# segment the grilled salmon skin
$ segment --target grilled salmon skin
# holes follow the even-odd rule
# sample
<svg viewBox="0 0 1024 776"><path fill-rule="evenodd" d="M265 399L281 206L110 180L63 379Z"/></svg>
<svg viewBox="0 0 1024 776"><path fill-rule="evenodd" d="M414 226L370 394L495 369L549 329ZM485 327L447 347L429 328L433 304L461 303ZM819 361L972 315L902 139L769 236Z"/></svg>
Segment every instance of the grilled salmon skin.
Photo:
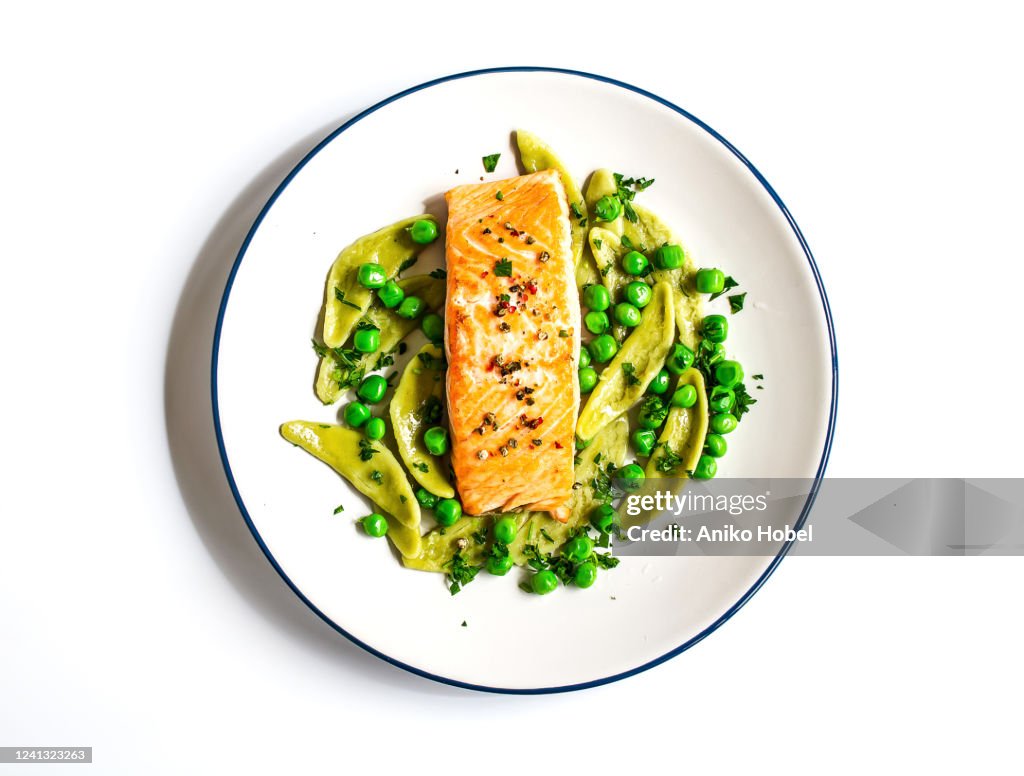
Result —
<svg viewBox="0 0 1024 776"><path fill-rule="evenodd" d="M574 434L579 405L578 356L580 345L580 305L574 278L569 206L557 171L547 170L511 179L456 187L446 194L449 212L446 237L447 285L445 344L448 361L447 398L452 444L452 464L464 511L472 515L517 509L546 510L564 522L574 481Z"/></svg>

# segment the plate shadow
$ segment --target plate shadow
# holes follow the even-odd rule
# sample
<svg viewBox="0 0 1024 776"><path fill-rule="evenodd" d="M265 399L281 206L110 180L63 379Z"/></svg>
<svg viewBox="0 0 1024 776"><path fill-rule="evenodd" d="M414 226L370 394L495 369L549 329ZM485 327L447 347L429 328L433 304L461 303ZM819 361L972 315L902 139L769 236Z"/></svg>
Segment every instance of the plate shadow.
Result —
<svg viewBox="0 0 1024 776"><path fill-rule="evenodd" d="M218 310L229 272L254 220L282 180L317 144L340 124L332 122L288 148L253 178L225 210L194 259L175 310L165 361L164 398L166 432L176 480L195 530L218 567L248 605L266 617L273 625L300 640L320 659L397 689L436 696L466 696L466 691L419 677L390 665L345 639L311 610L290 589L255 542L231 493L219 454L213 423L211 392L211 353Z"/></svg>

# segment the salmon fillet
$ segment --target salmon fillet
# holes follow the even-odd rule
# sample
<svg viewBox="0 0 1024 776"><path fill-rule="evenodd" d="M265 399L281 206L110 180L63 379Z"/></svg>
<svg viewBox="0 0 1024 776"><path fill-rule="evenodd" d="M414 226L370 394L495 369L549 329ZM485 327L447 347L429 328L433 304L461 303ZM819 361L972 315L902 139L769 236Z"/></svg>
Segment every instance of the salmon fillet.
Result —
<svg viewBox="0 0 1024 776"><path fill-rule="evenodd" d="M575 285L568 202L557 171L547 170L511 179L457 187L447 192L447 287L445 344L448 361L447 396L452 445L452 465L464 511L471 515L522 508L550 511L557 519L566 520L574 479L574 434L579 405L578 358L580 343L580 304Z"/></svg>

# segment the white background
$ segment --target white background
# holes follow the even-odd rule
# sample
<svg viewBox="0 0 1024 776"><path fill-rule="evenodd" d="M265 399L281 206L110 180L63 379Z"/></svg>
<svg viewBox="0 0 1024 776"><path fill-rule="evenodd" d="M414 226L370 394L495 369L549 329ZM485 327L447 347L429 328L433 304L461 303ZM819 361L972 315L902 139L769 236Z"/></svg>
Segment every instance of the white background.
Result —
<svg viewBox="0 0 1024 776"><path fill-rule="evenodd" d="M0 24L2 176L0 182L4 431L0 528L0 745L93 745L96 773L366 773L391 765L426 772L567 766L600 771L671 766L696 773L786 769L798 772L1008 772L1018 769L1024 565L1017 559L789 559L735 619L682 657L622 683L559 697L502 697L456 690L405 674L358 650L322 623L287 590L248 535L224 482L209 421L208 365L215 306L244 232L275 185L311 146L353 113L403 88L441 75L492 65L539 64L599 72L652 90L709 122L753 161L786 201L812 247L831 299L840 351L840 410L830 475L1024 476L1021 409L1022 195L1021 23L1004 5L977 2L961 12L930 4L710 4L670 11L648 3L360 4L221 5L179 2L160 9L140 4L20 4Z"/></svg>

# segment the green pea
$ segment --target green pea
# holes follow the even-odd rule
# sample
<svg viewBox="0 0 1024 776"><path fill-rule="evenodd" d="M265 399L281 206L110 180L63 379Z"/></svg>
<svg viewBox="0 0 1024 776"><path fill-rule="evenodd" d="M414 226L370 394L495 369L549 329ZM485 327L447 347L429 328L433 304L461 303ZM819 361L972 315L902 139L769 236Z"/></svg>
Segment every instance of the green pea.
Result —
<svg viewBox="0 0 1024 776"><path fill-rule="evenodd" d="M388 388L388 384L385 378L379 375L370 375L362 380L356 392L358 397L367 403L374 404L380 402L383 398Z"/></svg>
<svg viewBox="0 0 1024 776"><path fill-rule="evenodd" d="M667 244L662 246L655 252L654 263L658 269L669 270L677 269L683 266L685 257L683 249L678 245Z"/></svg>
<svg viewBox="0 0 1024 776"><path fill-rule="evenodd" d="M451 526L461 518L462 514L462 507L459 501L455 499L442 499L437 504L435 508L435 517L438 523L443 526Z"/></svg>
<svg viewBox="0 0 1024 776"><path fill-rule="evenodd" d="M601 221L612 221L618 218L622 211L622 205L618 198L610 195L605 195L598 200L594 207L594 213L596 218Z"/></svg>
<svg viewBox="0 0 1024 776"><path fill-rule="evenodd" d="M379 300L386 308L391 309L395 308L405 299L405 291L394 281L389 280L378 291L377 295Z"/></svg>
<svg viewBox="0 0 1024 776"><path fill-rule="evenodd" d="M645 475L644 469L637 464L630 464L623 467L617 471L616 476L620 479L622 488L626 490L638 490L642 485Z"/></svg>
<svg viewBox="0 0 1024 776"><path fill-rule="evenodd" d="M618 521L618 516L614 508L607 504L602 504L595 509L591 514L590 521L594 528L603 533L608 533Z"/></svg>
<svg viewBox="0 0 1024 776"><path fill-rule="evenodd" d="M610 334L602 334L591 341L588 346L592 359L598 363L605 363L611 360L615 355L620 347L618 343Z"/></svg>
<svg viewBox="0 0 1024 776"><path fill-rule="evenodd" d="M695 282L696 289L699 293L712 294L719 293L724 290L724 283L725 277L723 272L716 268L702 268L696 273Z"/></svg>
<svg viewBox="0 0 1024 776"><path fill-rule="evenodd" d="M735 393L729 388L719 385L713 388L709 400L709 409L714 413L724 413L731 412L735 403Z"/></svg>
<svg viewBox="0 0 1024 776"><path fill-rule="evenodd" d="M429 313L422 318L421 327L427 339L434 343L440 343L443 338L444 330L444 322L441 316L434 313Z"/></svg>
<svg viewBox="0 0 1024 776"><path fill-rule="evenodd" d="M578 371L579 379L579 384L581 393L586 394L592 392L598 381L598 376L596 371L590 367L584 367Z"/></svg>
<svg viewBox="0 0 1024 776"><path fill-rule="evenodd" d="M631 442L634 449L639 456L649 456L654 448L657 438L653 430L645 429L637 429L631 436Z"/></svg>
<svg viewBox="0 0 1024 776"><path fill-rule="evenodd" d="M606 312L590 311L584 316L584 323L587 329L592 333L597 335L604 334L610 327L610 321Z"/></svg>
<svg viewBox="0 0 1024 776"><path fill-rule="evenodd" d="M714 372L716 381L721 385L727 388L732 388L741 382L744 377L744 372L740 363L732 360L722 360L715 368Z"/></svg>
<svg viewBox="0 0 1024 776"><path fill-rule="evenodd" d="M713 478L717 472L717 460L709 455L701 455L701 456L693 472L694 479L699 479L704 480Z"/></svg>
<svg viewBox="0 0 1024 776"><path fill-rule="evenodd" d="M648 305L652 298L652 291L650 286L646 283L642 281L632 281L626 287L624 293L627 301L639 309L642 309Z"/></svg>
<svg viewBox="0 0 1024 776"><path fill-rule="evenodd" d="M591 310L599 312L607 310L611 302L609 291L606 287L600 284L593 284L588 286L584 289L583 296L583 304Z"/></svg>
<svg viewBox="0 0 1024 776"><path fill-rule="evenodd" d="M536 573L531 580L531 586L534 593L541 595L545 595L554 591L558 585L558 577L550 570L545 569Z"/></svg>
<svg viewBox="0 0 1024 776"><path fill-rule="evenodd" d="M661 369L648 386L647 391L652 394L660 395L666 393L670 386L670 375L668 369Z"/></svg>
<svg viewBox="0 0 1024 776"><path fill-rule="evenodd" d="M705 337L713 343L722 343L727 339L728 331L728 322L724 316L720 315L708 315L703 319L702 326L702 330Z"/></svg>
<svg viewBox="0 0 1024 776"><path fill-rule="evenodd" d="M506 575L513 565L513 560L510 555L496 556L493 555L487 558L486 567L488 573L498 576L502 576Z"/></svg>
<svg viewBox="0 0 1024 776"><path fill-rule="evenodd" d="M371 413L368 407L360 401L353 401L346 406L343 415L345 420L348 425L354 428L359 428L370 419Z"/></svg>
<svg viewBox="0 0 1024 776"><path fill-rule="evenodd" d="M707 435L705 439L705 450L707 454L715 458L723 457L727 451L727 444L725 438L721 435L712 433Z"/></svg>
<svg viewBox="0 0 1024 776"><path fill-rule="evenodd" d="M584 533L569 540L565 545L563 549L562 554L574 563L580 563L590 556L593 551L593 541Z"/></svg>
<svg viewBox="0 0 1024 776"><path fill-rule="evenodd" d="M356 331L353 338L354 347L356 351L366 354L376 352L380 344L380 330L375 328L369 328Z"/></svg>
<svg viewBox="0 0 1024 776"><path fill-rule="evenodd" d="M628 327L636 327L641 323L642 315L639 309L631 303L624 302L616 305L614 311L614 316L617 322L622 325Z"/></svg>
<svg viewBox="0 0 1024 776"><path fill-rule="evenodd" d="M440 426L429 427L424 434L424 443L428 451L433 455L439 456L444 454L449 450L448 430Z"/></svg>
<svg viewBox="0 0 1024 776"><path fill-rule="evenodd" d="M621 260L623 270L629 274L636 276L642 275L648 269L648 259L641 253L637 251L629 251Z"/></svg>
<svg viewBox="0 0 1024 776"><path fill-rule="evenodd" d="M515 538L517 532L517 528L515 519L510 517L502 517L494 524L494 535L495 541L508 545L512 543Z"/></svg>
<svg viewBox="0 0 1024 776"><path fill-rule="evenodd" d="M377 538L382 537L387 533L388 527L387 519L382 515L378 513L373 513L363 517L360 521L365 532L369 536Z"/></svg>
<svg viewBox="0 0 1024 776"><path fill-rule="evenodd" d="M386 422L381 418L371 418L365 423L364 432L368 439L376 441L382 439L386 433Z"/></svg>
<svg viewBox="0 0 1024 776"><path fill-rule="evenodd" d="M397 313L399 316L410 320L418 317L424 311L424 303L419 297L413 296L407 296L402 301L398 308Z"/></svg>
<svg viewBox="0 0 1024 776"><path fill-rule="evenodd" d="M597 567L595 563L587 562L579 565L576 570L574 581L578 588L588 588L593 585L596 580L597 574Z"/></svg>
<svg viewBox="0 0 1024 776"><path fill-rule="evenodd" d="M363 263L359 268L357 277L360 284L369 289L378 289L384 286L387 281L387 277L383 269L378 263Z"/></svg>
<svg viewBox="0 0 1024 776"><path fill-rule="evenodd" d="M437 238L438 232L436 224L433 221L422 219L414 222L410 230L410 236L415 243L424 245L431 243Z"/></svg>
<svg viewBox="0 0 1024 776"><path fill-rule="evenodd" d="M591 361L591 357L589 351L583 346L580 351L579 358L579 367L584 368L590 366Z"/></svg>
<svg viewBox="0 0 1024 776"><path fill-rule="evenodd" d="M421 487L415 492L415 496L418 503L425 508L431 509L435 508L440 500L438 496Z"/></svg>
<svg viewBox="0 0 1024 776"><path fill-rule="evenodd" d="M695 405L698 398L696 388L692 385L684 385L675 391L671 399L671 406L681 408L689 408Z"/></svg>
<svg viewBox="0 0 1024 776"><path fill-rule="evenodd" d="M676 343L669 355L666 361L666 369L672 374L678 376L691 367L695 359L695 354L689 347L682 343Z"/></svg>
<svg viewBox="0 0 1024 776"><path fill-rule="evenodd" d="M738 423L736 417L729 413L719 413L712 416L710 420L710 427L714 433L723 435L732 432L737 427Z"/></svg>

